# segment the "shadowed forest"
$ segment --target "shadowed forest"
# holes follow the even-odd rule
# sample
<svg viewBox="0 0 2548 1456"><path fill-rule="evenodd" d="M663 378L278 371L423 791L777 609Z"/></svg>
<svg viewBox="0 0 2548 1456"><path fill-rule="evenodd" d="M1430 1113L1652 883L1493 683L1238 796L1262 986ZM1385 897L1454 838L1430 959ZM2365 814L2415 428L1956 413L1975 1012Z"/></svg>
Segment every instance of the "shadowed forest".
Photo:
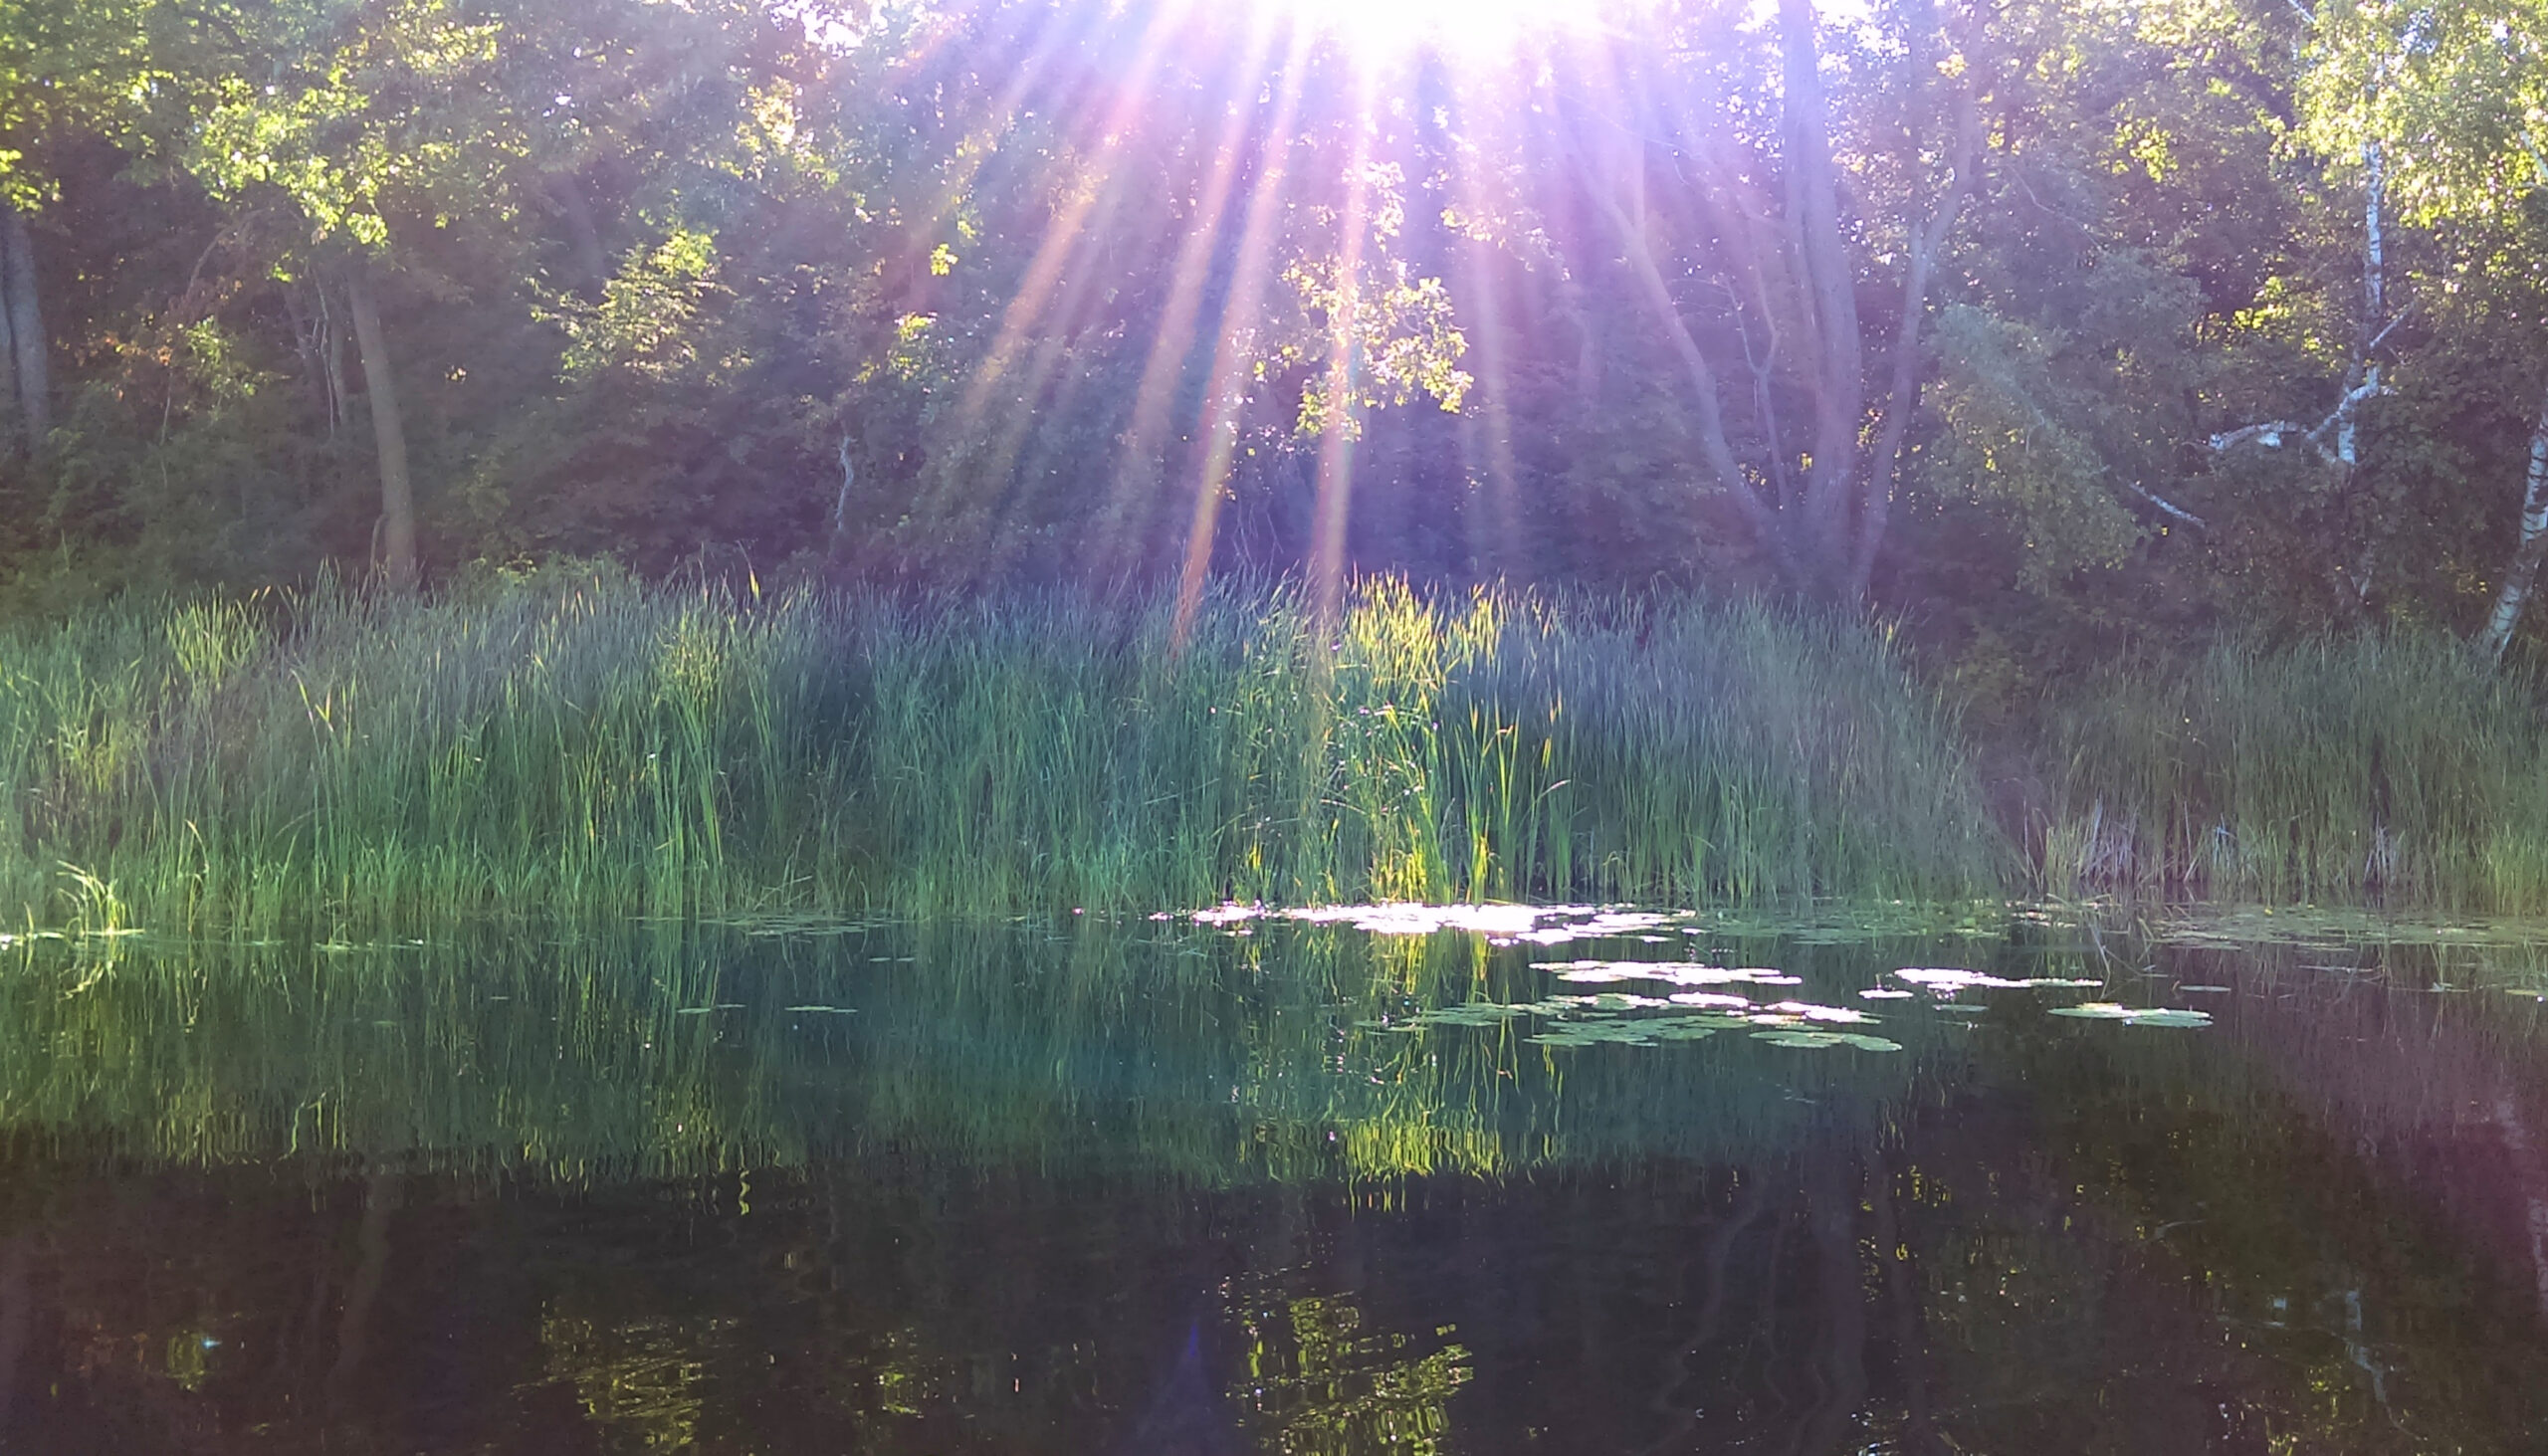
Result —
<svg viewBox="0 0 2548 1456"><path fill-rule="evenodd" d="M1997 707L2054 671L2244 629L2289 634L2399 623L2504 645L2536 561L2523 488L2544 397L2540 26L2525 5L2225 3L1635 7L1531 33L1496 54L1366 45L1282 7L1001 2L862 7L517 0L13 0L0 14L0 169L11 368L0 554L11 604L58 615L118 592L309 583L322 564L438 583L567 554L791 582L1123 586L1233 568L1805 597L1900 619L1927 660Z"/></svg>

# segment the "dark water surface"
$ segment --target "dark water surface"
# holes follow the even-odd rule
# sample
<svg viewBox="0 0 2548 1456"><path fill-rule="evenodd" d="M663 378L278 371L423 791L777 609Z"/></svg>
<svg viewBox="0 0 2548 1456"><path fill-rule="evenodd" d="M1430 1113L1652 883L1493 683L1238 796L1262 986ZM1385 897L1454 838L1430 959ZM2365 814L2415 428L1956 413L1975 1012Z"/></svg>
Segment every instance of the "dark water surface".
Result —
<svg viewBox="0 0 2548 1456"><path fill-rule="evenodd" d="M2116 932L1994 911L1979 922L1747 927L1710 919L1563 916L1414 935L1286 922L668 929L563 936L520 929L396 946L188 947L134 938L0 946L0 1450L14 1452L1452 1453L2433 1453L2548 1450L2548 953L2513 933L2279 918Z"/></svg>

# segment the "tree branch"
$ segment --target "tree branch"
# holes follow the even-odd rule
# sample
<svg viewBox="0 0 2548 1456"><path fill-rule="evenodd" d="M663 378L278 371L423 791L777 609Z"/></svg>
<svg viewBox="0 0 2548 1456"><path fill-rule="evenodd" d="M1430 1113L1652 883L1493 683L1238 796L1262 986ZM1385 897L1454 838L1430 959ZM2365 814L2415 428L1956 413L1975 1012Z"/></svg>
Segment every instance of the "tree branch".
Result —
<svg viewBox="0 0 2548 1456"><path fill-rule="evenodd" d="M1646 230L1646 214L1642 196L1642 156L1630 158L1624 169L1636 190L1632 208L1617 195L1615 179L1589 165L1584 169L1590 181L1588 189L1620 236L1628 262L1687 376L1691 388L1702 454L1717 482L1736 503L1747 523L1783 575L1794 581L1796 564L1776 514L1741 468L1726 433L1717 379L1704 351L1682 313L1654 256Z"/></svg>
<svg viewBox="0 0 2548 1456"><path fill-rule="evenodd" d="M1956 138L1949 172L1927 225L1914 236L1905 275L1902 312L1893 349L1890 387L1877 446L1867 464L1865 492L1851 552L1848 588L1851 600L1863 600L1869 587L1875 555L1885 532L1910 420L1917 407L1920 384L1921 325L1935 262L1948 243L1977 168L1982 141L1978 104L1970 83L1958 89L1955 109Z"/></svg>
<svg viewBox="0 0 2548 1456"><path fill-rule="evenodd" d="M2208 523L2205 520L2150 491L2137 482L2129 482L2126 487L2157 508L2167 516L2198 528L2209 529Z"/></svg>

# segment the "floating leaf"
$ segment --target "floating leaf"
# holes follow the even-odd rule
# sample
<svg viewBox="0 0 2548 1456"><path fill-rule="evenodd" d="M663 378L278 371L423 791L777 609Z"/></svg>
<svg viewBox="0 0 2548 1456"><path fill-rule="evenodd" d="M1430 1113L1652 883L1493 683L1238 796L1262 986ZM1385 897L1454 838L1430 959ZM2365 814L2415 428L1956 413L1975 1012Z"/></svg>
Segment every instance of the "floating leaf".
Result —
<svg viewBox="0 0 2548 1456"><path fill-rule="evenodd" d="M2179 1008L2134 1008L2108 1002L2096 1002L2052 1008L2051 1014L2081 1019L2115 1021L2133 1025L2176 1027L2200 1027L2212 1024L2212 1016L2202 1011Z"/></svg>
<svg viewBox="0 0 2548 1456"><path fill-rule="evenodd" d="M1773 968L1759 967L1732 968L1681 962L1614 961L1580 960L1543 966L1563 979L1583 983L1629 981L1652 981L1688 986L1699 986L1744 983L1775 985L1802 985L1802 980Z"/></svg>
<svg viewBox="0 0 2548 1456"><path fill-rule="evenodd" d="M1901 969L1894 972L1896 977L1927 989L1941 997L1949 997L1966 988L2014 989L2094 987L2103 983L2095 980L2046 977L2024 978L2007 978L1967 969L1930 967Z"/></svg>
<svg viewBox="0 0 2548 1456"><path fill-rule="evenodd" d="M1811 1022L1846 1024L1873 1024L1877 1019L1853 1008L1833 1007L1793 1001L1787 1001L1773 1004L1769 1010L1803 1017Z"/></svg>
<svg viewBox="0 0 2548 1456"><path fill-rule="evenodd" d="M1900 1045L1886 1039L1862 1034L1825 1032L1805 1030L1769 1030L1755 1033L1755 1038L1773 1046L1801 1049L1819 1049L1844 1046L1870 1052L1897 1052L1903 1049Z"/></svg>
<svg viewBox="0 0 2548 1456"><path fill-rule="evenodd" d="M1585 1010L1617 1011L1660 1008L1673 1004L1668 1000L1622 993L1601 993L1588 996L1557 996L1542 1004L1560 1011L1580 1011Z"/></svg>

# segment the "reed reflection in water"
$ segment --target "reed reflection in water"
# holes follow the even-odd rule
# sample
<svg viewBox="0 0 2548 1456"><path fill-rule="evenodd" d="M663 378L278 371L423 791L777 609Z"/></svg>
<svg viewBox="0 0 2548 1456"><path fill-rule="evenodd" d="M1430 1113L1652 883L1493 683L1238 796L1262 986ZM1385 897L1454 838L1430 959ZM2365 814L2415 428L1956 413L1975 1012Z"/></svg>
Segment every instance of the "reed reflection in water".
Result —
<svg viewBox="0 0 2548 1456"><path fill-rule="evenodd" d="M1999 936L1786 934L1680 919L1546 942L1475 931L1374 935L1344 923L849 926L491 936L428 945L194 947L132 939L13 947L0 1008L0 1445L11 1451L671 1451L1336 1452L2514 1450L2548 1422L2548 1176L2541 1150L2539 955L2519 945L2175 943L2020 922ZM2202 1010L2202 1026L2083 1020L2052 1013L2088 1001Z"/></svg>

